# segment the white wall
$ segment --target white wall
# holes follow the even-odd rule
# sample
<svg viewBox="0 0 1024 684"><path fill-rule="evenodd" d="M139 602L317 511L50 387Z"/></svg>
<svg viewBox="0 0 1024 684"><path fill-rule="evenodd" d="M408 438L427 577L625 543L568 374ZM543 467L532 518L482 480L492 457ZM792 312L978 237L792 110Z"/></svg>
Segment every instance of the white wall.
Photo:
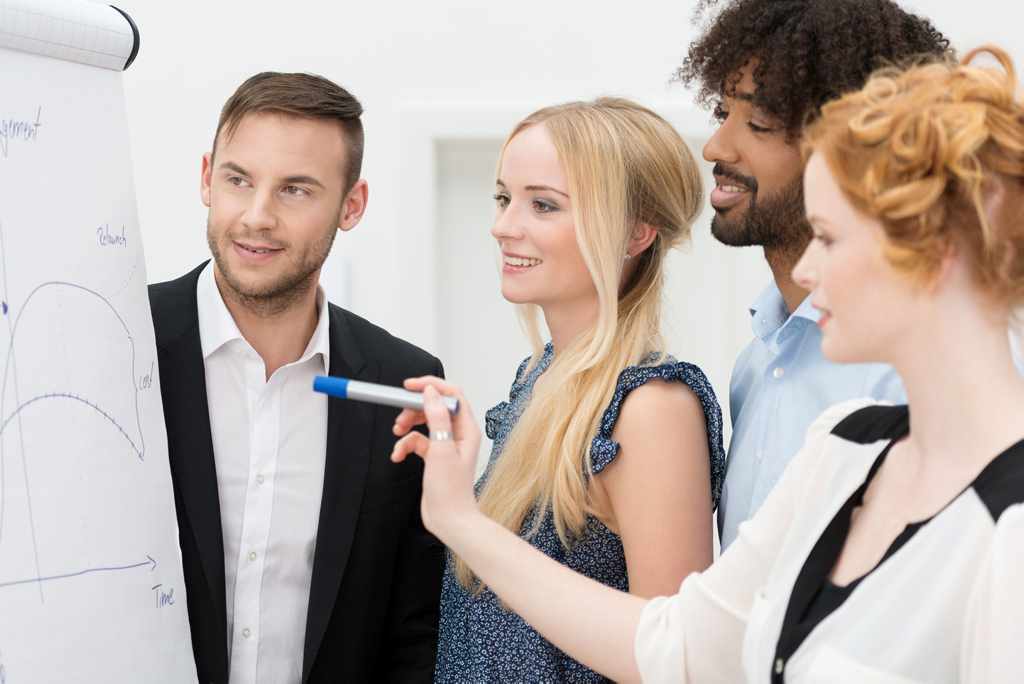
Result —
<svg viewBox="0 0 1024 684"><path fill-rule="evenodd" d="M360 226L338 238L332 258L332 291L349 284L348 308L442 356L453 379L468 385L477 414L502 397L525 347L488 271L494 259L488 241L492 165L485 158L517 119L542 105L605 94L625 94L640 98L666 114L698 148L711 129L707 113L693 110L689 93L668 83L695 32L690 20L693 2L582 0L336 2L249 2L118 0L140 27L142 50L125 77L140 212L150 282L177 277L208 256L204 236L206 212L198 197L200 158L211 143L220 106L243 79L261 70L312 71L347 86L364 103L367 141L363 175L370 183L370 207ZM675 354L705 367L726 409L729 367L750 336L746 307L770 276L757 251L722 248L707 236L707 212L696 226L692 253L673 256L671 298ZM1007 46L1024 69L1023 4L1001 0L915 0L912 4L964 49L988 40ZM500 328L481 321L481 304L503 321ZM458 237L477 226L472 243ZM465 267L479 291L457 272ZM482 197L471 183L480 174Z"/></svg>

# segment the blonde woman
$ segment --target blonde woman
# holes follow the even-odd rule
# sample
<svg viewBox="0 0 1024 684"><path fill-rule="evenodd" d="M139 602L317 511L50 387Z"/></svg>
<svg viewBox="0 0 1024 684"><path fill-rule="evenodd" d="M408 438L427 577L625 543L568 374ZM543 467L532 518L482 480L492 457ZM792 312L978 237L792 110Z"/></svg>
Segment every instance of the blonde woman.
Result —
<svg viewBox="0 0 1024 684"><path fill-rule="evenodd" d="M563 565L614 588L645 598L671 593L688 573L706 568L712 561L712 511L720 491L723 462L720 410L707 379L698 368L664 355L660 327L664 255L685 239L703 201L696 159L673 128L653 112L624 99L605 98L541 109L514 128L502 152L496 184L496 218L492 231L503 256L501 295L520 306L535 352L520 368L508 400L487 413L487 429L494 442L490 463L477 488L480 510L499 527L516 534ZM443 587L436 680L444 682L487 681L599 681L604 678L560 652L502 603L456 554L449 561ZM552 341L543 346L538 331L537 315L542 313Z"/></svg>
<svg viewBox="0 0 1024 684"><path fill-rule="evenodd" d="M862 90L826 106L805 135L805 202L815 239L792 274L822 310L823 353L836 362L891 362L905 381L910 407L860 401L831 408L819 418L767 501L713 568L687 577L676 595L648 600L613 591L555 565L479 515L469 491L476 433L468 412L454 421L455 440L429 441L421 435L403 437L392 458L414 451L425 454L423 521L534 627L573 657L618 681L679 682L1015 682L1024 672L1024 389L1008 341L1008 324L1024 302L1024 114L1011 61L1003 51L989 49L1003 69L966 65L934 64L875 75ZM436 394L458 392L435 378L407 382L408 388L426 388L428 424L433 431L454 429ZM398 431L417 417L405 414Z"/></svg>

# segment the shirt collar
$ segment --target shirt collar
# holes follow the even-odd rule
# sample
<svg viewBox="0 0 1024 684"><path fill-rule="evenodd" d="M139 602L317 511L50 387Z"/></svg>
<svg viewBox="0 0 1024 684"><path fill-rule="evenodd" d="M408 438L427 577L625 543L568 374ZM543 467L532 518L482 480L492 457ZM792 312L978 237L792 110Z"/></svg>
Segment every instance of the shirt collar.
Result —
<svg viewBox="0 0 1024 684"><path fill-rule="evenodd" d="M820 317L820 311L811 306L811 298L809 294L790 316L786 303L776 283L773 279L752 304L749 310L752 317L752 330L759 338L763 339L796 319L816 324Z"/></svg>
<svg viewBox="0 0 1024 684"><path fill-rule="evenodd" d="M820 320L821 312L811 304L812 296L808 295L801 303L793 314L793 316L803 318L815 324Z"/></svg>
<svg viewBox="0 0 1024 684"><path fill-rule="evenodd" d="M225 304L216 283L214 275L214 262L211 260L200 274L197 285L197 301L202 353L204 360L224 345L241 344L251 348L238 329L236 324ZM303 354L298 363L304 362L316 354L322 354L325 372L329 370L330 359L329 314L325 293L318 283L316 293L316 304L318 312L318 323Z"/></svg>

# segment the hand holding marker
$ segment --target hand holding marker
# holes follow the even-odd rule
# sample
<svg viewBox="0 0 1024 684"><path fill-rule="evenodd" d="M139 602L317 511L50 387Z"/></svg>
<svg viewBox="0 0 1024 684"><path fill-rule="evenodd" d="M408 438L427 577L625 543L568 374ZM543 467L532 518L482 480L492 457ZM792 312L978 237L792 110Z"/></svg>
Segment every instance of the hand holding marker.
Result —
<svg viewBox="0 0 1024 684"><path fill-rule="evenodd" d="M313 390L337 397L409 409L423 410L423 394L395 387L335 377L323 376L318 376L314 379ZM441 399L452 415L457 415L459 406L459 400L453 397L442 396Z"/></svg>

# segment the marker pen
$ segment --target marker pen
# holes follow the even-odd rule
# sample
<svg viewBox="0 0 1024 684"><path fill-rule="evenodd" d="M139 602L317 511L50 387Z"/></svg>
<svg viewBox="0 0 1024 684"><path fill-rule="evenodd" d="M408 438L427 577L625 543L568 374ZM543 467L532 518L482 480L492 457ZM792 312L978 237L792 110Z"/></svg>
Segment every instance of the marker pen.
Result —
<svg viewBox="0 0 1024 684"><path fill-rule="evenodd" d="M325 376L316 376L313 385L314 390L336 397L367 402L396 407L423 410L423 393L409 391L401 388L352 380L344 378ZM442 395L442 400L452 415L458 414L459 402L457 398Z"/></svg>

